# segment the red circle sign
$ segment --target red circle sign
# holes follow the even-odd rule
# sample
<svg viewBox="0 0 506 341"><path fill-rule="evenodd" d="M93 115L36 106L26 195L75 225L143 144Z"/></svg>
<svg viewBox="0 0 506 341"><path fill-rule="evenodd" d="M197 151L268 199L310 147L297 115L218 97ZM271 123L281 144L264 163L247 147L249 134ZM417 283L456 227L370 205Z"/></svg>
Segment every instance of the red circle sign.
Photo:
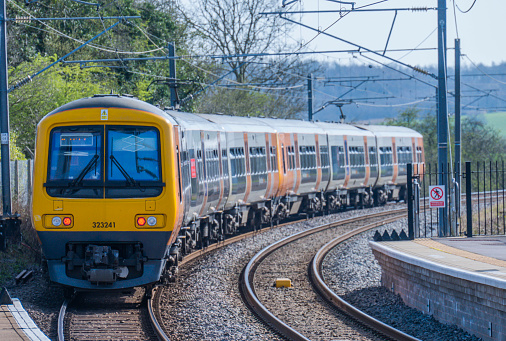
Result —
<svg viewBox="0 0 506 341"><path fill-rule="evenodd" d="M441 200L441 199L443 196L443 191L440 187L436 187L431 190L430 195L433 200Z"/></svg>

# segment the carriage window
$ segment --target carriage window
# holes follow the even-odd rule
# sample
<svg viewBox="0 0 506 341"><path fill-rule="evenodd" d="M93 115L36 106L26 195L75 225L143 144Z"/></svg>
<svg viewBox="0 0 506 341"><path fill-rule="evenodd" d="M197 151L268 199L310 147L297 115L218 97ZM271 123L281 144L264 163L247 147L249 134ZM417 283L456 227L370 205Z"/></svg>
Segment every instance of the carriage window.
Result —
<svg viewBox="0 0 506 341"><path fill-rule="evenodd" d="M416 162L419 163L423 163L422 152L422 148L421 146L417 146L416 149Z"/></svg>
<svg viewBox="0 0 506 341"><path fill-rule="evenodd" d="M392 151L392 147L381 147L379 148L380 156L380 161L381 165L391 165L393 164Z"/></svg>
<svg viewBox="0 0 506 341"><path fill-rule="evenodd" d="M278 168L276 156L276 148L275 146L271 146L270 149L270 157L271 169L273 172L277 172Z"/></svg>

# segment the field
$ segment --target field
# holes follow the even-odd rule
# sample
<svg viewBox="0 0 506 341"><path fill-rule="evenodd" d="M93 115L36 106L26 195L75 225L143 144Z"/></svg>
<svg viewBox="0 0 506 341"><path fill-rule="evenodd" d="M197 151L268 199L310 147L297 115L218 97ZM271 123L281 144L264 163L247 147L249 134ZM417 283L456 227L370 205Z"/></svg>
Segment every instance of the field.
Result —
<svg viewBox="0 0 506 341"><path fill-rule="evenodd" d="M506 112L497 112L495 113L491 113L485 114L485 118L486 118L488 124L496 129L501 133L503 137L506 137Z"/></svg>

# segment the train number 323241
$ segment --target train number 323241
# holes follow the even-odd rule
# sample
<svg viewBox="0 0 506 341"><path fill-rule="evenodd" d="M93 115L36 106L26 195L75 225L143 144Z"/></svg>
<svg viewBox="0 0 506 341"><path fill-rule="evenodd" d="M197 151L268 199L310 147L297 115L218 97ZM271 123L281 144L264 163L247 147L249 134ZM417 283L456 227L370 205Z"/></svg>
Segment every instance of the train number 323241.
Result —
<svg viewBox="0 0 506 341"><path fill-rule="evenodd" d="M92 224L92 228L115 228L115 222L93 222Z"/></svg>

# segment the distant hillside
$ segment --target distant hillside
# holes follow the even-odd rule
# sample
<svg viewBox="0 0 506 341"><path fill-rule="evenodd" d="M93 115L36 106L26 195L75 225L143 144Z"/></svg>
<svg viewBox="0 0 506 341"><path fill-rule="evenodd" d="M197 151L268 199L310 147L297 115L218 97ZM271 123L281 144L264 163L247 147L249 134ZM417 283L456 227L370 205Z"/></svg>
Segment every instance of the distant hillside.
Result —
<svg viewBox="0 0 506 341"><path fill-rule="evenodd" d="M369 64L345 66L337 64L323 64L324 75L315 75L314 88L314 112L325 105L325 109L317 113L313 118L322 121L339 121L340 113L338 105L342 105L341 107L347 122L378 120L395 116L407 108L415 106L423 112L434 112L436 107L436 88L411 78L413 76L427 83L435 85L436 81L430 77L410 70L402 69L403 74L396 71L373 63ZM466 68L462 70L461 101L463 115L473 115L506 110L506 63L488 67L479 65L480 69L472 68ZM454 89L454 72L451 68L448 72L448 90L451 95ZM448 99L448 107L451 114L454 110L454 98L450 95ZM430 69L426 71L436 74L438 70Z"/></svg>
<svg viewBox="0 0 506 341"><path fill-rule="evenodd" d="M497 112L493 113L489 113L484 115L487 122L490 126L499 131L502 135L502 136L506 138L506 112Z"/></svg>

